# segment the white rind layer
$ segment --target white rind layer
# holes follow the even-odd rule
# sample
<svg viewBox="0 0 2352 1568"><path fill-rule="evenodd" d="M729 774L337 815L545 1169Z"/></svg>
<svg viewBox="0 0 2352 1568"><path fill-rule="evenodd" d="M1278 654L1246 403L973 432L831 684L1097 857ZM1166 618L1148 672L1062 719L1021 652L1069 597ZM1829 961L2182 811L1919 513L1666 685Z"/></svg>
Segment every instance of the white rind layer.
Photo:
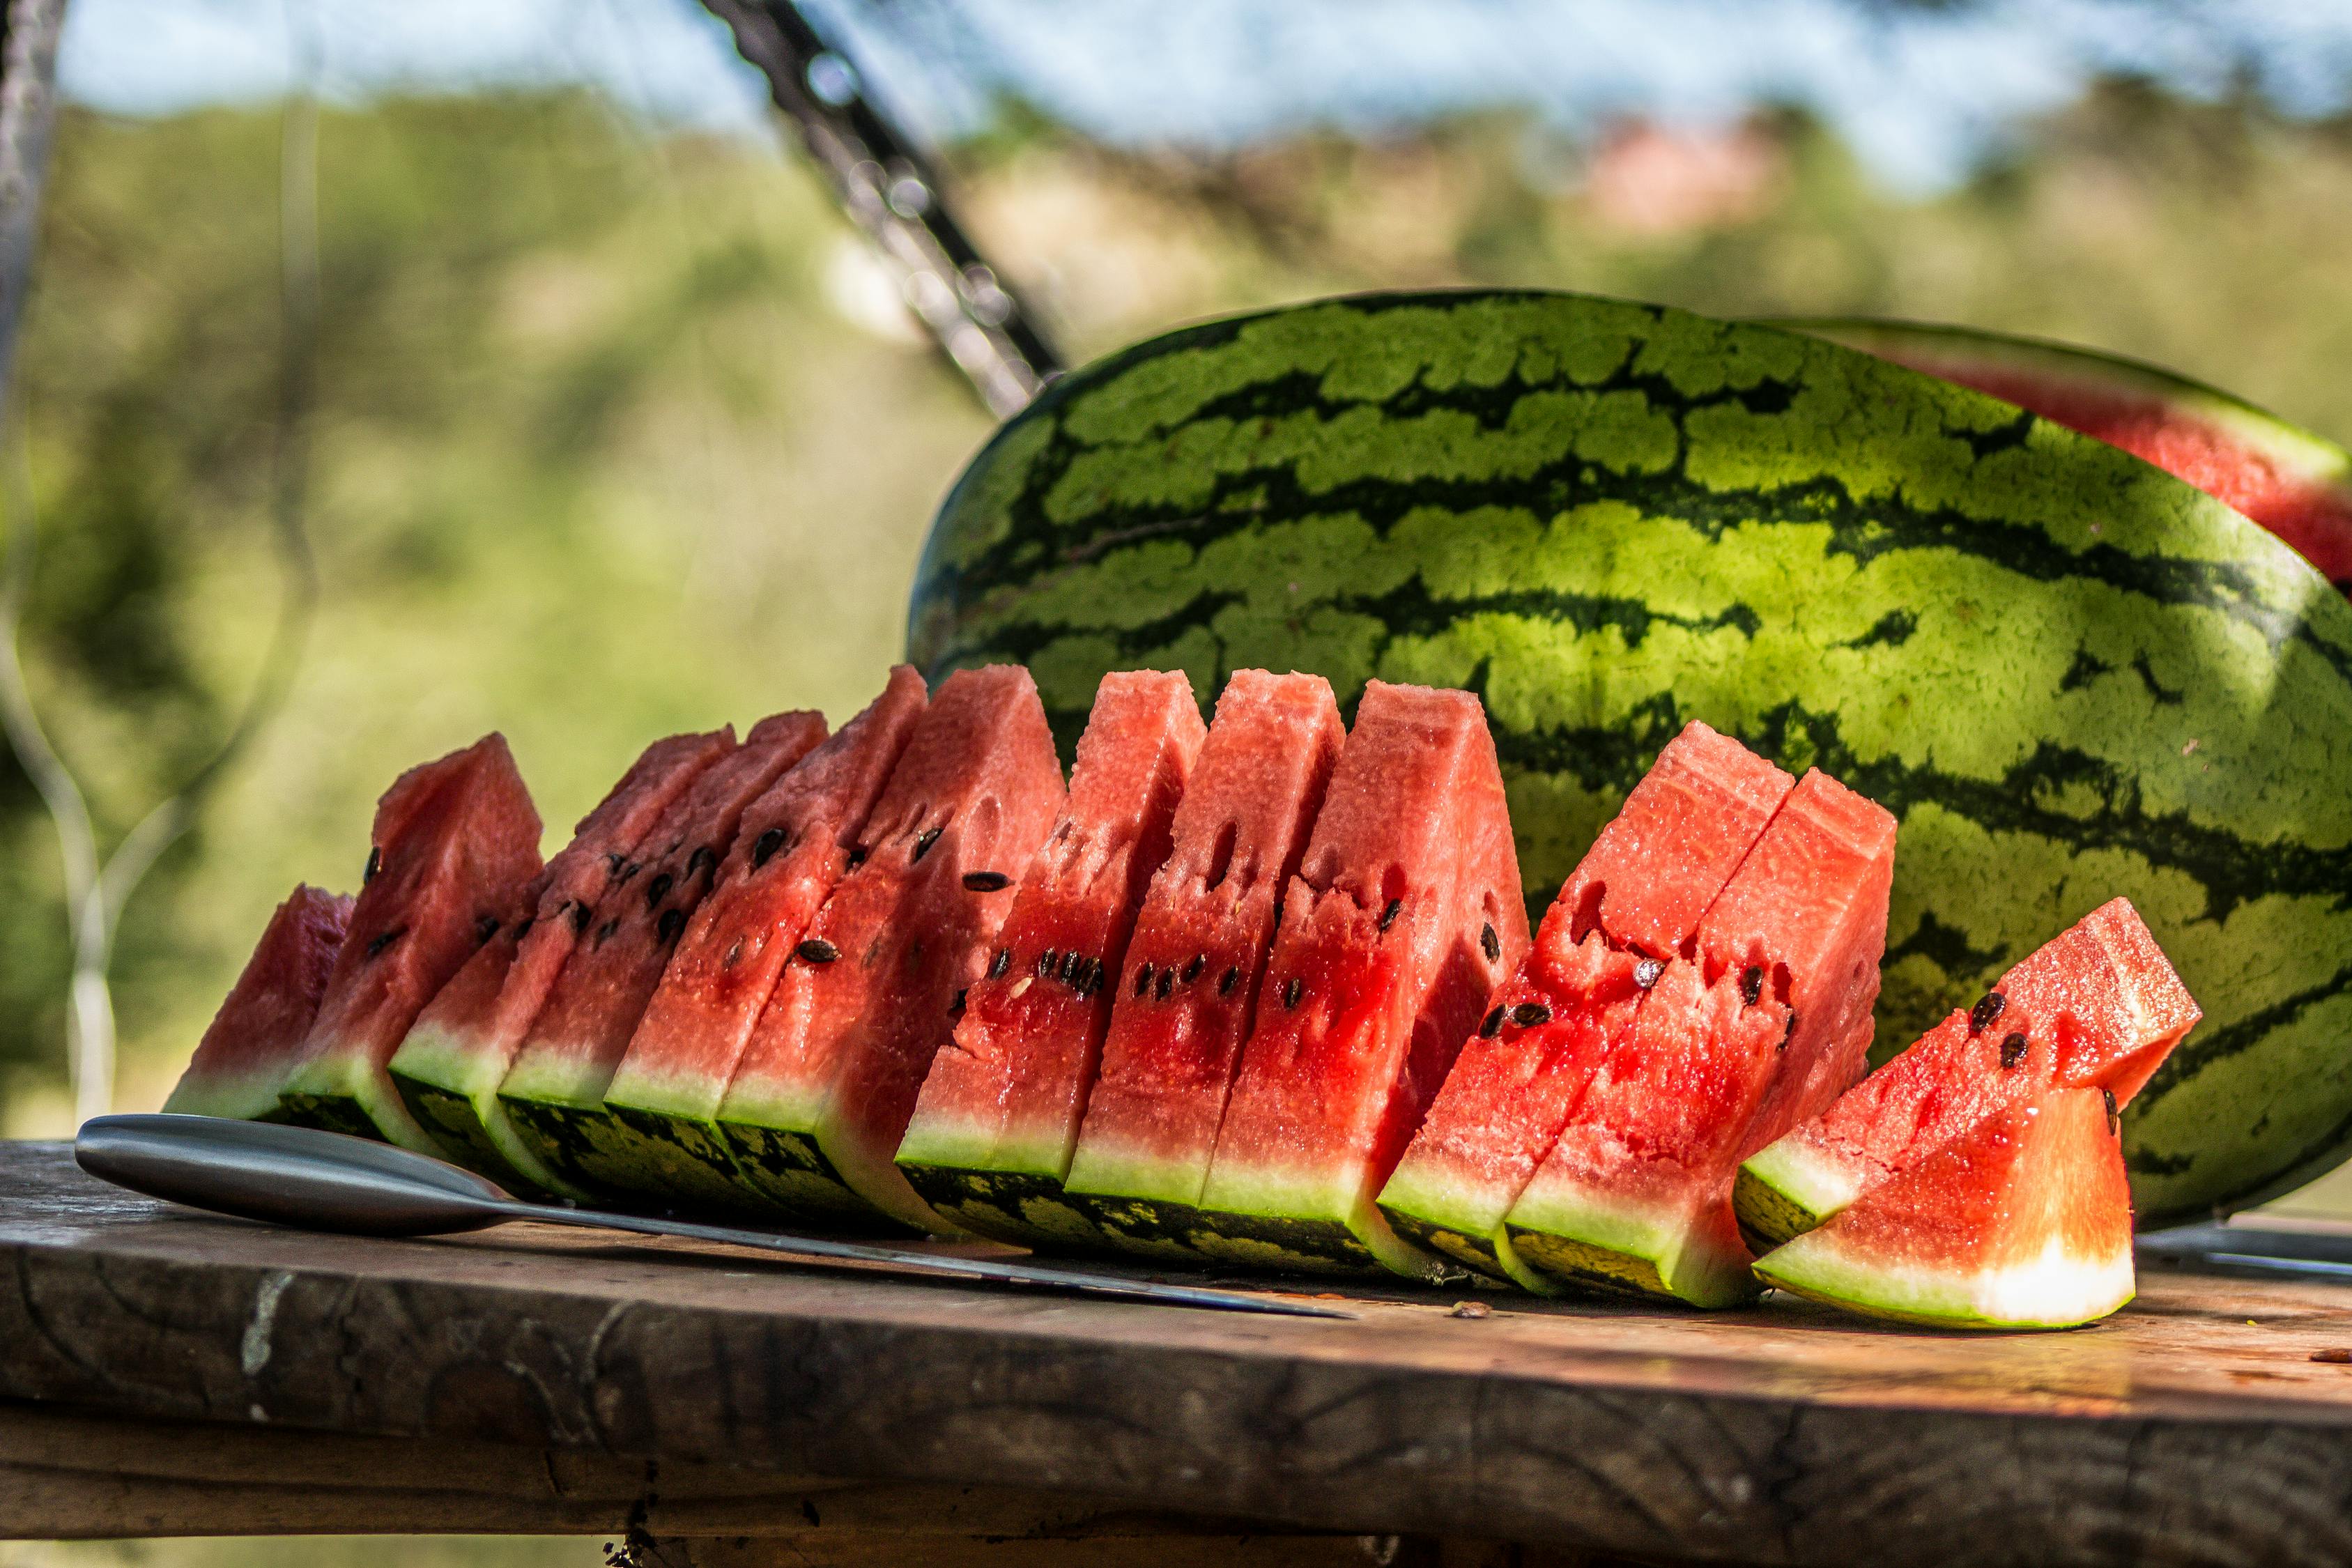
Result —
<svg viewBox="0 0 2352 1568"><path fill-rule="evenodd" d="M2105 1318L2130 1300L2137 1290L2129 1245L2105 1258L2071 1255L2054 1237L2035 1258L1988 1270L1944 1269L1922 1263L1905 1264L1855 1255L1832 1229L1810 1232L1767 1255L1754 1266L1758 1276L1772 1286L1855 1311L1912 1322L1991 1328L2053 1328L2074 1326Z"/></svg>

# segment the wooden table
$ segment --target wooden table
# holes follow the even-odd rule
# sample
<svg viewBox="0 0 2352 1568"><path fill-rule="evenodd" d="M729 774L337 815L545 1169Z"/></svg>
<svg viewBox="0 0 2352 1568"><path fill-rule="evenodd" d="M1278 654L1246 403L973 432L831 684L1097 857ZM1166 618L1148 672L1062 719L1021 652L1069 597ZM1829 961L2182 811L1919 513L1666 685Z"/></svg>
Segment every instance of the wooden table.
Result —
<svg viewBox="0 0 2352 1568"><path fill-rule="evenodd" d="M2309 1358L2352 1343L2352 1288L2144 1269L2139 1301L2105 1325L2068 1334L1963 1336L1882 1330L1783 1301L1712 1316L1491 1296L1486 1315L1455 1315L1456 1292L1373 1292L1347 1321L1248 1316L980 1289L523 1226L445 1241L353 1241L221 1220L123 1194L80 1175L62 1146L0 1143L0 1535L22 1537L361 1531L626 1532L645 1563L1528 1563L1622 1558L1783 1564L2332 1563L2352 1563L2352 1367Z"/></svg>

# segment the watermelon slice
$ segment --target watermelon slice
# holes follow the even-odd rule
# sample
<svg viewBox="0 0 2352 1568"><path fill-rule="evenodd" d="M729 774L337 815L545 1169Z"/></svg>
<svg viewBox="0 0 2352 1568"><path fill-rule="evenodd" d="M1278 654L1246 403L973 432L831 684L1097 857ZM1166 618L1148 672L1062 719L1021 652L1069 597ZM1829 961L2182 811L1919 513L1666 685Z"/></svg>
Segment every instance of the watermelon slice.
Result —
<svg viewBox="0 0 2352 1568"><path fill-rule="evenodd" d="M764 1194L803 1216L865 1223L886 1217L917 1228L949 1228L917 1194L892 1161L931 1060L951 1032L964 990L982 974L991 943L1013 905L1017 879L1066 804L1059 765L1034 680L1024 668L999 666L951 674L919 721L859 841L862 858L819 910L763 1010L719 1114L721 1131L744 1175Z"/></svg>
<svg viewBox="0 0 2352 1568"><path fill-rule="evenodd" d="M1751 1156L1742 1166L1734 1195L1740 1224L1759 1247L1783 1242L1817 1226L1992 1113L2034 1097L2045 1085L2104 1089L2126 1104L2201 1015L2128 900L2116 899L2099 908L2016 966L1972 1010L1954 1014L1819 1115Z"/></svg>
<svg viewBox="0 0 2352 1568"><path fill-rule="evenodd" d="M492 1136L532 1181L554 1192L583 1196L610 1188L600 1177L597 1159L603 1093L690 916L711 886L720 859L730 851L744 808L825 738L825 721L814 711L792 711L763 718L739 746L699 773L667 806L592 910L574 919L578 938L517 1050L497 1095L506 1126L493 1125Z"/></svg>
<svg viewBox="0 0 2352 1568"><path fill-rule="evenodd" d="M1668 744L1559 890L1520 970L1499 992L1475 1036L1465 1044L1419 1132L1380 1196L1381 1209L1401 1235L1487 1273L1542 1291L1554 1287L1516 1258L1502 1221L1551 1148L1605 1053L1630 1026L1654 963L1687 951L1704 917L1792 788L1791 775L1702 723L1694 722Z"/></svg>
<svg viewBox="0 0 2352 1568"><path fill-rule="evenodd" d="M691 919L604 1096L610 1122L599 1132L600 1166L610 1180L631 1190L725 1207L757 1204L727 1152L715 1121L727 1087L778 976L822 902L845 871L861 829L928 700L925 684L911 668L899 666L876 700L747 807L716 885Z"/></svg>
<svg viewBox="0 0 2352 1568"><path fill-rule="evenodd" d="M953 1224L986 1236L1024 1245L1101 1241L1093 1224L1062 1199L1062 1191L1120 983L1127 948L1147 886L1171 851L1172 820L1206 733L1190 682L1182 673L1132 672L1106 675L1097 690L1072 773L1068 810L1025 874L985 975L970 989L964 1014L930 1068L896 1159L916 1191Z"/></svg>
<svg viewBox="0 0 2352 1568"><path fill-rule="evenodd" d="M276 910L244 969L198 1044L191 1062L163 1108L167 1111L256 1121L274 1111L299 1048L313 1022L351 919L353 900L302 884Z"/></svg>
<svg viewBox="0 0 2352 1568"><path fill-rule="evenodd" d="M1969 1129L1821 1226L1758 1260L1754 1271L1769 1285L1870 1316L1938 1326L2010 1329L2069 1327L2107 1316L2135 1294L2130 1198L2113 1100L2105 1089L2045 1087L2038 1094L1991 1111Z"/></svg>
<svg viewBox="0 0 2352 1568"><path fill-rule="evenodd" d="M385 1066L424 1007L476 951L501 931L540 870L541 821L502 736L493 733L469 748L404 773L379 801L363 884L320 1008L275 1113L282 1119L390 1141L436 1156L442 1149L411 1116L392 1084Z"/></svg>
<svg viewBox="0 0 2352 1568"><path fill-rule="evenodd" d="M701 773L735 746L732 729L670 737L648 747L596 808L578 823L572 842L548 863L509 923L475 953L424 1010L388 1065L392 1079L413 1116L445 1144L453 1157L512 1186L538 1187L496 1101L496 1090L579 936L584 919L667 808Z"/></svg>
<svg viewBox="0 0 2352 1568"><path fill-rule="evenodd" d="M2067 345L1968 329L1893 321L1799 321L1781 323L1997 397L2137 456L2204 491L2271 531L2347 593L2352 593L2352 454L2240 398L2160 368Z"/></svg>
<svg viewBox="0 0 2352 1568"><path fill-rule="evenodd" d="M1731 1191L1741 1158L1825 1106L1864 1069L1891 890L1896 823L1892 815L1815 769L1799 782L1700 923L1695 955L1657 965L1631 1031L1610 1051L1553 1147L1505 1220L1511 1244L1521 1260L1575 1284L1665 1295L1704 1307L1732 1305L1756 1290L1734 1215Z"/></svg>
<svg viewBox="0 0 2352 1568"><path fill-rule="evenodd" d="M1191 1239L1202 1251L1232 1260L1321 1271L1393 1270L1423 1277L1437 1272L1436 1260L1398 1238L1373 1203L1497 984L1516 968L1528 947L1523 897L1496 753L1477 699L1466 691L1369 682L1301 867L1289 887L1258 1005L1202 1194L1201 1227Z"/></svg>
<svg viewBox="0 0 2352 1568"><path fill-rule="evenodd" d="M1171 855L1150 881L1120 975L1099 1067L1066 1183L1066 1201L1124 1249L1198 1259L1183 1238L1197 1227L1198 1205L1254 1012L1285 889L1299 865L1346 733L1330 687L1318 676L1241 669L1229 678L1172 825Z"/></svg>

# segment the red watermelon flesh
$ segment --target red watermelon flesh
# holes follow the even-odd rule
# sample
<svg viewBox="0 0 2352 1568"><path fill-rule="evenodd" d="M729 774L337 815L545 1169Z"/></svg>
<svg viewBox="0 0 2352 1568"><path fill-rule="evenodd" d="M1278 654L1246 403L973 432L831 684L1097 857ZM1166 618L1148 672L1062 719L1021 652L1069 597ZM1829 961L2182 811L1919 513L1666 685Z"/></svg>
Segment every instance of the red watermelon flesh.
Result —
<svg viewBox="0 0 2352 1568"><path fill-rule="evenodd" d="M648 746L597 806L577 824L571 844L551 859L518 904L518 913L473 955L425 1007L390 1062L391 1074L411 1112L458 1158L505 1181L527 1180L494 1100L497 1089L577 939L573 910L589 910L666 810L698 776L735 746L731 729L669 737Z"/></svg>
<svg viewBox="0 0 2352 1568"><path fill-rule="evenodd" d="M1099 1066L1065 1184L1067 1199L1121 1245L1147 1251L1177 1249L1206 1181L1219 1128L1255 1009L1283 892L1302 858L1346 732L1329 686L1320 676L1241 670L1230 677L1173 821L1170 854L1149 885L1118 980Z"/></svg>
<svg viewBox="0 0 2352 1568"><path fill-rule="evenodd" d="M1939 1326L2007 1329L2069 1327L2107 1316L2135 1294L2130 1197L2116 1113L2104 1090L2044 1086L2038 1093L1994 1110L1820 1226L1768 1254L1754 1265L1758 1276L1770 1285L1870 1316Z"/></svg>
<svg viewBox="0 0 2352 1568"><path fill-rule="evenodd" d="M1680 954L1794 784L1789 774L1704 724L1694 722L1668 744L1559 890L1520 970L1498 991L1476 1034L1465 1045L1413 1142L1380 1195L1382 1211L1402 1234L1490 1274L1509 1276L1535 1289L1549 1288L1514 1258L1502 1221L1556 1141L1606 1051L1632 1024L1645 962Z"/></svg>
<svg viewBox="0 0 2352 1568"><path fill-rule="evenodd" d="M1189 680L1182 673L1129 672L1104 678L1078 746L1066 813L1027 870L984 976L972 985L952 1037L932 1064L896 1158L918 1192L952 1223L984 1235L1025 1245L1092 1238L1092 1226L1059 1199L1112 1011L1134 921L1150 879L1169 856L1172 820L1206 731Z"/></svg>
<svg viewBox="0 0 2352 1568"><path fill-rule="evenodd" d="M604 1093L604 1107L614 1121L603 1142L611 1176L634 1189L723 1205L743 1204L748 1194L719 1139L715 1119L730 1081L780 973L824 899L845 873L866 821L929 700L925 685L911 667L898 666L876 700L748 805L714 888L691 918Z"/></svg>
<svg viewBox="0 0 2352 1568"><path fill-rule="evenodd" d="M1830 321L1788 323L1926 374L1983 392L2135 455L2204 491L2269 530L2341 588L2352 593L2352 454L2229 394L2153 366L2070 346L1971 330L1901 322Z"/></svg>
<svg viewBox="0 0 2352 1568"><path fill-rule="evenodd" d="M2117 899L2101 907L2021 963L1972 1011L1956 1013L1815 1117L1752 1155L1742 1167L1736 1199L1741 1222L1753 1239L1769 1246L1811 1229L1994 1112L2031 1099L2047 1085L2103 1089L2126 1104L2201 1015L2127 900Z"/></svg>
<svg viewBox="0 0 2352 1568"><path fill-rule="evenodd" d="M168 1112L255 1120L273 1111L316 1014L351 919L353 900L302 884L276 910L244 969L197 1046L192 1060L163 1109Z"/></svg>
<svg viewBox="0 0 2352 1568"><path fill-rule="evenodd" d="M364 1135L378 1135L421 1152L438 1154L441 1149L411 1116L390 1081L386 1065L425 1005L504 922L541 868L541 821L502 736L493 733L467 749L404 773L378 803L365 879L320 1006L278 1110L283 1118Z"/></svg>
<svg viewBox="0 0 2352 1568"><path fill-rule="evenodd" d="M1528 944L1516 854L1496 755L1478 700L1468 692L1369 682L1298 873L1293 879L1202 1195L1196 1247L1231 1259L1320 1270L1390 1268L1426 1275L1435 1260L1397 1238L1373 1203L1497 984L1517 966Z"/></svg>
<svg viewBox="0 0 2352 1568"><path fill-rule="evenodd" d="M577 937L499 1087L499 1098L520 1142L541 1163L525 1173L559 1192L594 1191L568 1124L556 1132L540 1113L543 1107L595 1109L688 921L711 886L720 859L731 849L744 808L826 737L825 721L814 710L773 714L756 724L740 745L702 772L672 801L589 910L574 903L569 915Z"/></svg>
<svg viewBox="0 0 2352 1568"><path fill-rule="evenodd" d="M1799 782L1700 924L1695 956L1662 965L1629 1033L1614 1047L1505 1223L1518 1258L1569 1282L1668 1295L1699 1306L1727 1306L1755 1290L1731 1203L1739 1160L1842 1090L1860 1071L1867 1050L1887 915L1896 827L1892 815L1815 770Z"/></svg>
<svg viewBox="0 0 2352 1568"><path fill-rule="evenodd" d="M1035 685L1025 668L999 666L951 674L920 718L860 841L865 856L821 907L762 1012L719 1114L719 1125L744 1175L767 1197L805 1215L867 1223L885 1217L919 1228L946 1228L892 1163L926 1072L953 1029L957 1000L982 973L992 943L1013 903L1018 878L1066 805L1060 768Z"/></svg>

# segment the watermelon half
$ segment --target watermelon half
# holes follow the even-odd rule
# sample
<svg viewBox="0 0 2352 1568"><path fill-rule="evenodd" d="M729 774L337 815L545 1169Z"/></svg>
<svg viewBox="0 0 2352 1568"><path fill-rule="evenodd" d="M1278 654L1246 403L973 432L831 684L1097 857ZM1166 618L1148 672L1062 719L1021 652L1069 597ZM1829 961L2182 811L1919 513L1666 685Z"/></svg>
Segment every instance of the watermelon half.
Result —
<svg viewBox="0 0 2352 1568"><path fill-rule="evenodd" d="M505 928L540 869L541 821L502 736L493 733L469 748L404 773L379 801L363 883L318 1013L277 1109L281 1119L391 1142L437 1156L443 1149L411 1115L390 1079L387 1065L425 1006L478 950Z"/></svg>
<svg viewBox="0 0 2352 1568"><path fill-rule="evenodd" d="M1100 1242L1097 1228L1062 1198L1062 1190L1097 1071L1138 909L1171 847L1171 823L1206 731L1189 679L1181 673L1128 672L1105 677L1076 752L1066 812L1026 872L983 977L972 984L952 1037L931 1064L896 1160L917 1192L955 1226L1024 1246Z"/></svg>
<svg viewBox="0 0 2352 1568"><path fill-rule="evenodd" d="M2236 396L2157 366L2055 342L1957 327L1865 320L1799 321L1779 322L1996 397L2139 457L2208 493L2274 533L2347 593L2352 593L2352 453Z"/></svg>
<svg viewBox="0 0 2352 1568"><path fill-rule="evenodd" d="M1367 686L1298 873L1289 884L1252 1029L1217 1139L1192 1245L1213 1257L1256 1265L1324 1271L1394 1270L1421 1277L1436 1273L1436 1259L1398 1238L1374 1202L1496 985L1524 957L1528 939L1510 823L1492 740L1476 698L1466 692L1374 682Z"/></svg>
<svg viewBox="0 0 2352 1568"><path fill-rule="evenodd" d="M695 778L735 745L731 729L669 737L648 747L595 808L579 822L571 843L548 862L510 921L473 955L425 1008L388 1065L391 1077L411 1113L460 1161L512 1186L541 1186L523 1167L535 1164L512 1137L495 1095L530 1023L535 1019L594 906L665 810Z"/></svg>
<svg viewBox="0 0 2352 1568"><path fill-rule="evenodd" d="M1229 679L1172 823L1171 854L1150 881L1120 973L1099 1067L1065 1184L1065 1201L1123 1249L1197 1258L1183 1238L1197 1227L1198 1205L1255 1009L1286 886L1297 872L1346 733L1330 687L1321 677L1243 669Z"/></svg>
<svg viewBox="0 0 2352 1568"><path fill-rule="evenodd" d="M2130 1300L2135 1291L2130 1199L2113 1100L2103 1089L2046 1087L2037 1095L1990 1112L1959 1135L1816 1228L1757 1260L1754 1272L1767 1284L1869 1316L1936 1326L2002 1329L2069 1327L2105 1317Z"/></svg>
<svg viewBox="0 0 2352 1568"><path fill-rule="evenodd" d="M719 1127L744 1176L766 1197L805 1217L865 1224L885 1218L918 1228L950 1228L919 1198L893 1161L931 1059L951 1033L965 989L981 977L1023 871L1066 805L1063 781L1050 731L1027 670L1002 666L956 673L941 684L915 728L860 840L861 859L822 905L763 1010L719 1114Z"/></svg>
<svg viewBox="0 0 2352 1568"><path fill-rule="evenodd" d="M1790 775L1731 740L1696 721L1669 743L1561 887L1519 972L1504 985L1448 1075L1423 1124L1380 1195L1381 1208L1400 1234L1490 1275L1545 1291L1553 1286L1516 1258L1503 1221L1559 1134L1606 1052L1625 1031L1659 964L1687 951L1703 919L1796 783Z"/></svg>
<svg viewBox="0 0 2352 1568"><path fill-rule="evenodd" d="M352 900L301 884L274 912L248 961L200 1041L191 1061L163 1108L166 1111L256 1121L274 1111L320 1005L352 917Z"/></svg>
<svg viewBox="0 0 2352 1568"><path fill-rule="evenodd" d="M1895 855L1895 824L1891 815L1815 769L1798 782L1700 923L1694 954L1660 965L1631 1029L1608 1054L1547 1157L1505 1221L1518 1258L1573 1284L1671 1296L1695 1305L1719 1308L1750 1297L1756 1289L1733 1212L1732 1187L1742 1157L1825 1106L1863 1072L1867 1056Z"/></svg>
<svg viewBox="0 0 2352 1568"><path fill-rule="evenodd" d="M1752 1155L1742 1165L1734 1197L1741 1226L1759 1247L1782 1242L1812 1228L1993 1113L2031 1099L2047 1086L2101 1089L2127 1104L2200 1016L2199 1009L2128 900L2117 899L2099 908L2011 971L1971 1010L1958 1011L1816 1116Z"/></svg>
<svg viewBox="0 0 2352 1568"><path fill-rule="evenodd" d="M493 1137L538 1184L574 1196L630 1189L603 1161L604 1092L691 915L715 881L718 866L732 847L744 808L826 737L823 715L803 710L763 718L736 748L704 770L670 803L590 912L576 921L578 937L499 1086L497 1106L505 1124L494 1127Z"/></svg>
<svg viewBox="0 0 2352 1568"><path fill-rule="evenodd" d="M751 1034L782 968L827 894L845 872L862 828L928 700L924 683L908 667L899 666L873 702L748 805L714 888L690 920L604 1095L609 1121L599 1135L604 1167L635 1192L727 1207L756 1202L725 1149L715 1118Z"/></svg>

